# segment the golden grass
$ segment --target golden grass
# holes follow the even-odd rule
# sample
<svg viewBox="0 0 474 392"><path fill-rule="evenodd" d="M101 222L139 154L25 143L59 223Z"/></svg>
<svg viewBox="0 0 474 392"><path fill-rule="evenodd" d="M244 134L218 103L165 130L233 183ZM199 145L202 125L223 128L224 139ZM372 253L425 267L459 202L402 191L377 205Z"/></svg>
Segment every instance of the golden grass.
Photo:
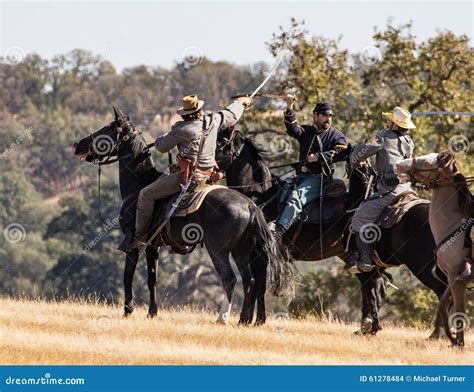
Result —
<svg viewBox="0 0 474 392"><path fill-rule="evenodd" d="M52 302L19 300L0 298L0 364L161 364L207 364L211 365L252 364L326 364L441 364L446 365L473 364L472 337L467 333L467 346L463 351L451 349L446 339L436 342L424 340L429 334L429 330L421 330L387 326L375 337L364 338L350 336L358 325L308 320L292 320L270 317L266 325L259 327L239 327L237 315L233 314L230 326L215 325L216 314L186 310L160 311L157 318L150 320L146 319L146 308L139 308L129 319L123 319L121 308L80 302Z"/></svg>

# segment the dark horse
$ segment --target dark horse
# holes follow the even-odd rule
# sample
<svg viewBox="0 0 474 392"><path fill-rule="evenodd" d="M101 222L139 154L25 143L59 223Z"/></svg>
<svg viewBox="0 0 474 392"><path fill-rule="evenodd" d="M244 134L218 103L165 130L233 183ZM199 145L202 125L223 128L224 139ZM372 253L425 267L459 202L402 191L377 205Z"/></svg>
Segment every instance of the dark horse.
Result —
<svg viewBox="0 0 474 392"><path fill-rule="evenodd" d="M219 316L218 322L227 324L236 277L230 265L229 255L232 255L241 275L244 289L244 300L239 322L245 324L252 323L257 293L266 288L267 267L271 286L274 294L278 294L280 284L284 285L284 271L288 268L284 258L275 246L271 246L273 240L262 213L251 200L238 192L225 188L219 188L209 192L199 210L184 217L172 217L170 231L172 240L180 244L187 245L203 241L221 279L225 293ZM155 180L162 174L156 170L143 138L135 129L129 118L114 108L114 121L75 143L75 155L84 160L95 163L119 162L120 191L123 203L120 215L120 226L124 234L129 235L134 228L136 204L140 190ZM150 299L148 316L152 317L157 314L157 307L155 290L159 243L155 239L146 250ZM139 256L138 250L126 253L124 277L125 294L124 317L133 311L132 281ZM256 323L261 324L265 322L265 310L263 306L258 307ZM149 238L153 231L150 227Z"/></svg>
<svg viewBox="0 0 474 392"><path fill-rule="evenodd" d="M375 248L384 266L398 266L405 264L421 282L435 292L439 299L446 288L446 278L438 271L439 277L432 273L436 265L434 252L435 244L428 221L429 204L420 204L413 207L406 213L401 222L388 229L382 229ZM292 226L285 234L282 240L289 250L294 260L315 261L337 256L344 260L348 257L345 246L352 210L358 207L364 198L372 169L366 165L353 170L347 163L347 172L349 179L349 192L340 198L343 208L342 213L333 219L323 221L321 225L313 220L302 220ZM227 184L230 188L235 187L262 207L267 220L274 220L277 214L277 194L282 185L282 181L272 174L264 159L263 152L254 142L239 131L230 129L221 132L218 138L217 158L220 168L225 171ZM379 314L382 299L385 295L386 282L391 279L384 267L379 267L370 272L357 274L362 289L362 320L360 334L374 334L381 329ZM439 338L441 321L437 316L434 329L431 338ZM318 207L318 202L309 206L302 212L309 216L314 215L314 207ZM322 240L322 248L320 242L320 232Z"/></svg>

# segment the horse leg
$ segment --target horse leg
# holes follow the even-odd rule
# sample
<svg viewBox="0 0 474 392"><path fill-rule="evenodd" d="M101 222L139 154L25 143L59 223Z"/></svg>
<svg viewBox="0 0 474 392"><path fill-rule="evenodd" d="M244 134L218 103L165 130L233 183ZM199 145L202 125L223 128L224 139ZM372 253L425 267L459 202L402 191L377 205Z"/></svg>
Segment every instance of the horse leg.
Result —
<svg viewBox="0 0 474 392"><path fill-rule="evenodd" d="M259 250L255 249L251 257L253 262L251 263L253 274L255 281L254 296L253 303L256 303L257 311L255 325L263 325L266 321L265 295L266 289L267 267L268 263L267 258L263 252L263 249Z"/></svg>
<svg viewBox="0 0 474 392"><path fill-rule="evenodd" d="M455 347L464 348L464 331L466 327L467 322L466 321L466 299L465 290L466 286L464 281L456 280L454 275L449 277L449 281L451 289L451 293L453 298L454 308L455 313L449 316L449 320L456 331L456 336L454 345Z"/></svg>
<svg viewBox="0 0 474 392"><path fill-rule="evenodd" d="M229 259L228 253L225 253L222 251L218 253L214 253L209 250L210 256L215 268L219 275L221 279L223 285L224 291L224 297L219 314L217 321L217 323L227 325L230 313L232 297L234 292L235 286L237 280L234 272L232 269Z"/></svg>
<svg viewBox="0 0 474 392"><path fill-rule="evenodd" d="M441 279L434 275L430 268L424 266L412 265L407 263L406 265L410 270L418 279L422 283L429 288L436 294L438 298L441 298L446 289L447 285ZM435 320L433 332L430 334L429 339L439 339L441 335L441 329L443 325L441 315L438 310Z"/></svg>
<svg viewBox="0 0 474 392"><path fill-rule="evenodd" d="M244 257L245 264L241 265L243 264L237 262L235 263L239 266L239 270L242 280L244 292L244 298L239 321L239 325L248 325L252 323L255 306L255 280L253 276L252 271L249 264L249 257Z"/></svg>
<svg viewBox="0 0 474 392"><path fill-rule="evenodd" d="M134 309L133 295L132 290L132 283L134 274L137 264L139 256L139 252L136 250L126 253L126 257L124 273L124 288L125 294L124 313L123 317L128 317L132 313Z"/></svg>
<svg viewBox="0 0 474 392"><path fill-rule="evenodd" d="M150 297L149 309L147 317L152 318L157 315L156 287L157 278L157 274L158 256L159 258L158 250L152 247L147 247L146 251L147 269L147 283L149 291Z"/></svg>
<svg viewBox="0 0 474 392"><path fill-rule="evenodd" d="M249 256L247 248L252 247L252 238L244 238L246 244L238 244L232 251L232 255L241 275L244 292L244 298L242 308L240 315L239 324L244 325L252 324L256 298L255 289L256 282L253 273L253 264L257 261L252 257L256 254L252 251ZM253 240L253 244L255 244L255 240Z"/></svg>
<svg viewBox="0 0 474 392"><path fill-rule="evenodd" d="M438 316L440 319L444 328L445 334L452 344L454 346L456 342L456 338L452 335L451 328L449 324L448 316L449 306L451 302L452 298L451 291L450 287L448 287L443 294L440 299L438 307Z"/></svg>
<svg viewBox="0 0 474 392"><path fill-rule="evenodd" d="M373 323L373 312L374 314L372 297L373 295L374 282L371 278L371 273L360 273L356 275L359 280L361 286L362 298L362 309L361 326L360 330L353 333L356 335L364 335L369 333L372 331Z"/></svg>

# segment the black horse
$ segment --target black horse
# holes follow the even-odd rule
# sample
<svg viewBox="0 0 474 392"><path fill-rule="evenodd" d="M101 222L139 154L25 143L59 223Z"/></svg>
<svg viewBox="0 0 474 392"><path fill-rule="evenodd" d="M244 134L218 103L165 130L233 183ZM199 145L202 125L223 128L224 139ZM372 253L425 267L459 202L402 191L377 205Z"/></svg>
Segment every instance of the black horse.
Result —
<svg viewBox="0 0 474 392"><path fill-rule="evenodd" d="M203 242L221 279L225 293L218 321L227 324L236 278L229 260L231 254L241 274L244 290L244 299L239 323L248 324L252 322L256 299L256 292L265 291L268 265L269 282L275 295L285 284L285 273L288 269L288 264L276 247L272 246L273 240L262 213L251 200L238 192L225 188L221 188L210 191L198 211L183 217L172 217L170 231L172 240L178 244L187 245ZM140 190L155 180L162 174L156 170L144 139L134 127L129 118L114 108L114 121L75 143L75 153L80 159L99 164L119 161L120 192L123 202L120 217L120 225L124 235L129 235L134 229L136 204ZM161 244L156 238L146 249L148 276L148 286L150 294L149 317L157 315L157 307L155 290L158 255L158 248ZM138 250L126 253L124 277L125 295L124 316L129 315L133 310L132 280L139 256ZM263 305L257 313L256 324L265 323L265 310ZM150 227L149 238L153 231Z"/></svg>
<svg viewBox="0 0 474 392"><path fill-rule="evenodd" d="M365 195L372 169L368 165L352 170L347 162L346 169L349 180L349 192L342 196L328 201L332 207L343 207L343 211L320 223L310 219L302 219L291 227L283 236L283 242L288 248L294 260L315 261L337 256L344 260L349 256L345 249L346 241L349 231L349 225L353 210L359 206ZM388 229L382 229L375 248L383 264L387 266L398 266L405 264L417 278L440 298L446 287L446 278L439 270L435 270L436 265L434 252L435 244L428 222L429 204L420 204L413 207L406 213L401 222ZM264 159L265 152L257 147L256 143L237 130L229 129L219 133L216 158L220 167L225 173L228 187L234 187L249 197L262 208L267 220L274 220L277 214L277 195L283 184L277 176L273 175ZM362 289L362 320L360 334L374 334L381 329L379 314L382 300L385 296L386 282L392 279L383 266L379 267L370 272L357 274ZM306 217L318 215L314 210L320 205L317 201L304 209L303 213ZM430 338L438 338L440 334L441 321L438 315L435 322L435 328Z"/></svg>

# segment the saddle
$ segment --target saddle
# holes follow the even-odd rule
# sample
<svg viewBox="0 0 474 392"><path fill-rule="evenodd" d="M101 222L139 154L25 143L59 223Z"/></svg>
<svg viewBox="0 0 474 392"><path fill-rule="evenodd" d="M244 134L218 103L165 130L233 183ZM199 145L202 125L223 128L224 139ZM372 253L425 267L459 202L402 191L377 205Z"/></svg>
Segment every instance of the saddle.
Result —
<svg viewBox="0 0 474 392"><path fill-rule="evenodd" d="M195 212L200 208L206 197L211 191L226 187L219 185L204 185L195 189L184 196L179 206L171 217L184 217ZM136 216L136 209L139 192L136 192L131 198L124 200L120 214L120 225L122 230L125 234L125 238L121 242L126 243L132 239ZM179 192L169 197L155 201L152 220L149 228L157 228L160 224L178 197ZM154 243L158 246L167 245L175 246L178 244L171 238L170 229L170 221L168 221L156 238ZM154 230L149 230L151 236Z"/></svg>
<svg viewBox="0 0 474 392"><path fill-rule="evenodd" d="M221 188L226 188L225 186L219 185L204 185L195 189L184 196L180 204L171 217L178 217L183 218L195 212L200 208L206 197L211 191ZM155 201L155 204L152 221L150 227L156 229L171 209L173 204L179 195L179 193L177 193L165 199ZM171 238L171 223L169 219L157 237L160 245L176 245L175 241ZM153 229L149 233L153 233Z"/></svg>
<svg viewBox="0 0 474 392"><path fill-rule="evenodd" d="M399 195L389 206L385 207L377 219L375 223L386 229L390 228L401 221L406 212L407 212L413 207L419 204L431 203L427 200L419 198L417 192L414 190L409 190Z"/></svg>
<svg viewBox="0 0 474 392"><path fill-rule="evenodd" d="M343 180L331 178L323 184L322 201L322 212L320 213L321 207L319 197L304 207L300 215L300 221L313 223L326 222L334 220L345 213L345 209L347 198L348 198L346 185ZM280 206L283 207L293 188L295 178L292 178L282 189L278 198Z"/></svg>

